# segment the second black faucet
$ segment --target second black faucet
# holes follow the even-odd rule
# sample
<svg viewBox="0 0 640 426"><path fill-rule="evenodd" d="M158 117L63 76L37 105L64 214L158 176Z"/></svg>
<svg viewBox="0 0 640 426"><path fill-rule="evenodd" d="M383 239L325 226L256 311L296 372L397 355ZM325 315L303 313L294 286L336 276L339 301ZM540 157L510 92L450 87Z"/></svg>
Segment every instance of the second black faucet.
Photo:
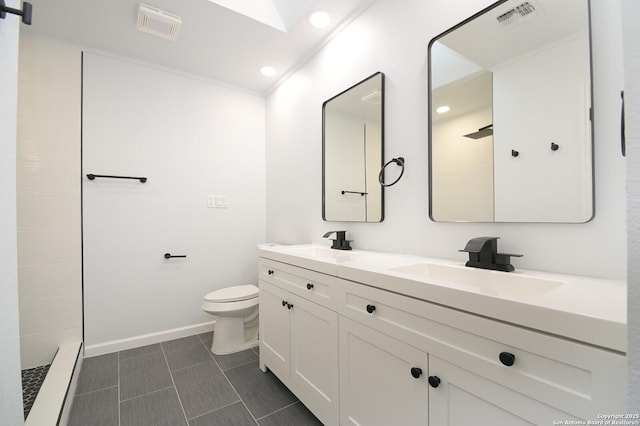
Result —
<svg viewBox="0 0 640 426"><path fill-rule="evenodd" d="M510 263L510 257L520 257L523 255L517 254L497 253L497 241L500 237L477 237L469 240L464 249L458 251L469 253L469 259L465 265L471 267L509 272L514 271L514 267Z"/></svg>

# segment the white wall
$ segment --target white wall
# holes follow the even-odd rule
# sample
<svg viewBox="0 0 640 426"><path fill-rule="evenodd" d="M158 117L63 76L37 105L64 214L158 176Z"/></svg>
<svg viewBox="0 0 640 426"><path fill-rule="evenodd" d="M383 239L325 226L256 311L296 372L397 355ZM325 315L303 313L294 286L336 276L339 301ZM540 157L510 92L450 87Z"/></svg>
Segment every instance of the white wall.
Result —
<svg viewBox="0 0 640 426"><path fill-rule="evenodd" d="M381 129L380 120L374 120L367 117L342 114L325 110L325 162L330 165L333 172L325 175L325 216L327 220L362 221L378 222L382 216L381 190L377 183L381 162L380 137ZM350 193L342 194L342 191L367 192L366 196L356 193Z"/></svg>
<svg viewBox="0 0 640 426"><path fill-rule="evenodd" d="M210 326L214 318L200 310L204 295L227 286L257 282L255 249L265 238L264 130L265 102L262 96L224 87L199 79L95 53L85 53L83 59L83 103L82 156L84 295L86 352L94 354L147 344L153 339L160 341L204 331L199 327ZM87 180L87 173L147 177L147 183L109 179ZM228 196L228 209L208 208L208 195ZM165 252L188 256L183 259L164 259Z"/></svg>
<svg viewBox="0 0 640 426"><path fill-rule="evenodd" d="M496 67L493 71L494 104L493 108L495 184L495 219L499 222L518 220L525 222L587 222L592 216L592 184L591 125L590 120L588 34L581 33ZM559 145L559 150L551 151L551 142ZM512 148L521 154L516 158L511 155Z"/></svg>
<svg viewBox="0 0 640 426"><path fill-rule="evenodd" d="M325 208L325 217L330 220L337 218L353 221L367 221L367 198L357 194L342 194L342 191L366 191L365 161L363 161L365 150L365 124L361 118L332 112L325 110L325 160L337 172L325 175L325 199L327 208Z"/></svg>
<svg viewBox="0 0 640 426"><path fill-rule="evenodd" d="M628 389L627 412L632 413L640 413L640 311L638 307L640 303L640 239L640 166L640 109L640 48L640 28L638 24L640 17L640 3L635 0L624 0L623 5L624 51L625 57L625 80L626 124L628 173L627 177L628 215L628 319Z"/></svg>
<svg viewBox="0 0 640 426"><path fill-rule="evenodd" d="M589 88L589 39L587 33L582 33L497 67L493 71L494 105L493 109L496 198L496 222L507 222L516 218L524 222L587 222L592 216L593 186L583 183L592 181L591 132ZM560 145L557 151L551 151L551 142ZM517 158L511 155L512 148L521 153ZM532 81L523 84L532 75L541 82Z"/></svg>
<svg viewBox="0 0 640 426"><path fill-rule="evenodd" d="M18 263L21 335L21 360L23 369L51 363L59 346L66 343L82 341L82 308L80 202L80 157L81 57L80 50L70 45L24 32L20 39L17 169Z"/></svg>
<svg viewBox="0 0 640 426"><path fill-rule="evenodd" d="M18 69L19 18L9 14L5 20L0 20L0 69L2 76L0 80L0 152L0 225L0 339L2 346L0 353L0 416L3 424L14 426L23 424L23 413L20 368L17 263L16 182L16 136ZM19 7L19 1L9 0L7 6L15 8Z"/></svg>
<svg viewBox="0 0 640 426"><path fill-rule="evenodd" d="M427 100L426 86L427 43L435 36L493 2L484 0L446 1L406 0L400 8L394 0L378 0L287 80L269 95L267 102L267 240L281 243L329 242L320 238L326 230L347 229L355 248L423 255L464 261L465 255L457 252L472 237L490 235L501 237L499 248L505 252L525 254L523 258L514 259L515 267L621 279L626 276L625 217L625 161L619 154L619 92L622 86L621 23L619 4L608 0L592 0L595 122L595 178L596 214L593 220L585 224L455 224L431 222L428 217ZM379 224L325 223L321 218L321 103L375 71L382 71L386 74L385 141L385 159L404 155L406 161L406 173L399 183L385 191L385 221Z"/></svg>
<svg viewBox="0 0 640 426"><path fill-rule="evenodd" d="M432 208L432 217L439 221L469 221L492 222L494 218L494 150L493 137L474 139L464 137L465 129L468 133L492 123L492 112L491 107L439 122L433 126L432 133L433 142L432 149L432 176L436 176L432 186L434 204Z"/></svg>

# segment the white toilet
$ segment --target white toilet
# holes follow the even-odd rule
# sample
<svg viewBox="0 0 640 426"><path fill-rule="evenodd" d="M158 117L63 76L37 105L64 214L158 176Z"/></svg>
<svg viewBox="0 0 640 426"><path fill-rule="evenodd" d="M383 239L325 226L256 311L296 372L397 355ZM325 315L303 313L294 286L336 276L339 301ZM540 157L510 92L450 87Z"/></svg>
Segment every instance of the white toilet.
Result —
<svg viewBox="0 0 640 426"><path fill-rule="evenodd" d="M217 317L215 325L211 350L214 354L223 355L237 352L254 347L258 345L258 311L259 289L253 284L228 287L211 292L206 295L201 307L204 311Z"/></svg>

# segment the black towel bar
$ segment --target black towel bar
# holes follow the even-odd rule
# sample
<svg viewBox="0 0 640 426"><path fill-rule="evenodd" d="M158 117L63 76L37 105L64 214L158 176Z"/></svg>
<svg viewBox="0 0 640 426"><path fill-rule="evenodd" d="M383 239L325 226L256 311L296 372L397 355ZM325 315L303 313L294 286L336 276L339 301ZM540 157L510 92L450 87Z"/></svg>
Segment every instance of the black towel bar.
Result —
<svg viewBox="0 0 640 426"><path fill-rule="evenodd" d="M132 177L126 176L104 175L92 174L88 174L86 175L89 180L93 180L96 178L103 178L124 179L129 179L138 180L143 183L147 182L147 177Z"/></svg>
<svg viewBox="0 0 640 426"><path fill-rule="evenodd" d="M23 8L22 10L9 7L5 5L5 0L0 0L0 19L5 19L7 13L16 15L21 16L22 22L27 25L32 25L32 4L28 2L23 2Z"/></svg>
<svg viewBox="0 0 640 426"><path fill-rule="evenodd" d="M164 256L165 259L176 258L185 258L188 256L184 255L172 255L169 253L165 253Z"/></svg>

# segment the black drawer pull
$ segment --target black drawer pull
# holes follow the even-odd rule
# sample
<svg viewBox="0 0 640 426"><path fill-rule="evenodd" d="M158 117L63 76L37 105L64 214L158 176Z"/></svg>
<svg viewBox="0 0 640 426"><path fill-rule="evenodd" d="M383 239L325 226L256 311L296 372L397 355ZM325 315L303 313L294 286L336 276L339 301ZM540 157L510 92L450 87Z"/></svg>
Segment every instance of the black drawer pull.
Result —
<svg viewBox="0 0 640 426"><path fill-rule="evenodd" d="M274 273L274 271L269 269L268 271L268 275L273 275Z"/></svg>
<svg viewBox="0 0 640 426"><path fill-rule="evenodd" d="M285 306L287 306L287 301L286 300L282 300L282 304L283 308Z"/></svg>
<svg viewBox="0 0 640 426"><path fill-rule="evenodd" d="M417 378L415 379L419 378L422 374L422 369L418 367L412 367L410 370L412 377Z"/></svg>
<svg viewBox="0 0 640 426"><path fill-rule="evenodd" d="M366 306L366 311L371 314L372 313L376 310L376 309L375 305L370 305L370 304Z"/></svg>
<svg viewBox="0 0 640 426"><path fill-rule="evenodd" d="M288 303L287 303L287 307L290 311L294 306L295 305Z"/></svg>
<svg viewBox="0 0 640 426"><path fill-rule="evenodd" d="M314 288L314 285L311 283L307 283L306 286L307 289L310 290Z"/></svg>
<svg viewBox="0 0 640 426"><path fill-rule="evenodd" d="M435 376L429 376L428 381L431 387L436 388L440 385L441 381L439 377Z"/></svg>
<svg viewBox="0 0 640 426"><path fill-rule="evenodd" d="M514 365L515 361L515 355L511 353L506 352L502 352L499 354L499 358L502 364L506 366L510 366Z"/></svg>

